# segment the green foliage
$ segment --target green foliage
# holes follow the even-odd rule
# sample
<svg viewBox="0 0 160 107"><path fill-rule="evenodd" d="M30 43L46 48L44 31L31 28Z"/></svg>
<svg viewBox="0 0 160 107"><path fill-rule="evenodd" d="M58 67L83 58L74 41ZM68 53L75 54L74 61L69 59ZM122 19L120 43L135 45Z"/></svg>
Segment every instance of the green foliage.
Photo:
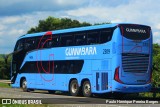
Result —
<svg viewBox="0 0 160 107"><path fill-rule="evenodd" d="M0 54L0 61L4 60L3 59L3 54Z"/></svg>
<svg viewBox="0 0 160 107"><path fill-rule="evenodd" d="M0 79L10 79L10 67L11 59L11 55L7 55L1 54L0 57Z"/></svg>
<svg viewBox="0 0 160 107"><path fill-rule="evenodd" d="M153 44L153 65L152 69L153 71L152 78L152 82L154 87L159 87L160 85L160 45L158 44Z"/></svg>
<svg viewBox="0 0 160 107"><path fill-rule="evenodd" d="M5 83L0 83L0 87L6 88L10 88L11 86L9 84Z"/></svg>
<svg viewBox="0 0 160 107"><path fill-rule="evenodd" d="M69 18L57 18L49 16L48 18L44 20L40 20L38 26L34 27L36 28L32 28L27 32L29 33L33 33L45 31L57 30L62 29L70 28L79 27L86 26L90 26L91 24L86 22L82 22L82 23L76 20L72 20Z"/></svg>
<svg viewBox="0 0 160 107"><path fill-rule="evenodd" d="M155 93L150 92L147 92L143 93L139 93L139 96L137 97L142 98L160 98L160 93L156 93L155 97L154 95Z"/></svg>
<svg viewBox="0 0 160 107"><path fill-rule="evenodd" d="M104 22L102 23L96 23L93 25L97 25L106 24L111 24L111 22Z"/></svg>

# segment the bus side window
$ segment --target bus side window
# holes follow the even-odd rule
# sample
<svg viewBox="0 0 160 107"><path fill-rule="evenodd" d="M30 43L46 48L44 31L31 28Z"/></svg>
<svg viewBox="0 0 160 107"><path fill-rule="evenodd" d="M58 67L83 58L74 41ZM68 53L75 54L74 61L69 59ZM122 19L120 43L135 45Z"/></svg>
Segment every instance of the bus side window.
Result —
<svg viewBox="0 0 160 107"><path fill-rule="evenodd" d="M35 37L35 49L37 49L39 44L39 38L41 37Z"/></svg>
<svg viewBox="0 0 160 107"><path fill-rule="evenodd" d="M48 46L49 48L53 46L53 41L49 41L48 44Z"/></svg>
<svg viewBox="0 0 160 107"><path fill-rule="evenodd" d="M69 70L68 71L69 73L73 73L74 71L74 63L72 62L69 66Z"/></svg>
<svg viewBox="0 0 160 107"><path fill-rule="evenodd" d="M97 32L89 32L87 38L87 44L90 45L96 44L99 43L99 33Z"/></svg>
<svg viewBox="0 0 160 107"><path fill-rule="evenodd" d="M59 73L62 74L68 73L67 72L67 64L66 66L67 62L63 60L64 61L59 61L60 65L60 69Z"/></svg>
<svg viewBox="0 0 160 107"><path fill-rule="evenodd" d="M35 49L35 39L32 38L32 39L29 38L25 40L25 45L24 46L25 50L29 50L27 51Z"/></svg>
<svg viewBox="0 0 160 107"><path fill-rule="evenodd" d="M32 72L35 73L37 72L37 66L35 66L36 64L36 62L32 62L30 68L32 68Z"/></svg>
<svg viewBox="0 0 160 107"><path fill-rule="evenodd" d="M58 71L58 65L56 60L54 63L54 73L58 73L59 69Z"/></svg>
<svg viewBox="0 0 160 107"><path fill-rule="evenodd" d="M43 46L45 38L44 40L43 38L39 44L40 46L39 45L40 50L41 48L45 48L45 46Z"/></svg>
<svg viewBox="0 0 160 107"><path fill-rule="evenodd" d="M74 44L73 38L74 39L72 35L63 35L61 38L61 46L73 46Z"/></svg>
<svg viewBox="0 0 160 107"><path fill-rule="evenodd" d="M59 40L58 36L54 36L54 34L51 42L50 40L48 43L48 47L58 47L59 45Z"/></svg>
<svg viewBox="0 0 160 107"><path fill-rule="evenodd" d="M46 37L44 37L41 41L41 48L49 48L49 41L47 41L48 39L47 35Z"/></svg>
<svg viewBox="0 0 160 107"><path fill-rule="evenodd" d="M66 46L72 46L73 42L72 40L66 40Z"/></svg>
<svg viewBox="0 0 160 107"><path fill-rule="evenodd" d="M83 66L84 61L82 60L64 60L66 61L62 60L64 61L54 61L54 73L59 74L75 74L81 72L81 70Z"/></svg>
<svg viewBox="0 0 160 107"><path fill-rule="evenodd" d="M86 37L85 33L78 33L80 34L75 34L75 40L76 44L75 42L76 46L82 45L86 45Z"/></svg>
<svg viewBox="0 0 160 107"><path fill-rule="evenodd" d="M54 73L60 73L61 71L60 72L61 68L61 62L59 61L54 61Z"/></svg>
<svg viewBox="0 0 160 107"><path fill-rule="evenodd" d="M74 72L72 73L80 73L82 69L84 62L83 60L75 60L74 63Z"/></svg>
<svg viewBox="0 0 160 107"><path fill-rule="evenodd" d="M109 42L112 38L113 33L112 29L105 29L107 30L102 30L101 32L100 39L100 43L104 43Z"/></svg>
<svg viewBox="0 0 160 107"><path fill-rule="evenodd" d="M35 45L36 43L35 48L43 49L41 48L50 48L52 45L52 40L51 42L50 37L46 36L45 37L41 36L40 37L36 37L35 40ZM42 39L42 37L43 37L43 38Z"/></svg>

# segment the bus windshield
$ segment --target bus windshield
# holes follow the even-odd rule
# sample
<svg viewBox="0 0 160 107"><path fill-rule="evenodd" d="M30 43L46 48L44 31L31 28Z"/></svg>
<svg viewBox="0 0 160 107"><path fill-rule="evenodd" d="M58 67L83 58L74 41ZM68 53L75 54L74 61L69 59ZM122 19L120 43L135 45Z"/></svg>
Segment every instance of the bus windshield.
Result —
<svg viewBox="0 0 160 107"><path fill-rule="evenodd" d="M135 40L144 40L149 38L150 36L150 27L142 25L136 25L126 24L122 24L120 25L121 33L125 38Z"/></svg>

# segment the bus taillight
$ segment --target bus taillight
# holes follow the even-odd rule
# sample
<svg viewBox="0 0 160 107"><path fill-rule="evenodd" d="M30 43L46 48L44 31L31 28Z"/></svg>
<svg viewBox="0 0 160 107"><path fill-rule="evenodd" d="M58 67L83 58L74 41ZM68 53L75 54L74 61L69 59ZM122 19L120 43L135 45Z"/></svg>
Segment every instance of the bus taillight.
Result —
<svg viewBox="0 0 160 107"><path fill-rule="evenodd" d="M115 70L114 80L115 80L120 83L124 83L120 80L119 75L119 68L121 67L117 67Z"/></svg>

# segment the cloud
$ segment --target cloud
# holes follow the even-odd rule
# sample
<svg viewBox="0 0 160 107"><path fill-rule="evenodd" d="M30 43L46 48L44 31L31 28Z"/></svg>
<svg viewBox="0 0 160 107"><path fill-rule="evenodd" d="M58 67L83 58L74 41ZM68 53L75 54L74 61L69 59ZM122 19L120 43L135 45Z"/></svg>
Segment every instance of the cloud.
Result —
<svg viewBox="0 0 160 107"><path fill-rule="evenodd" d="M156 25L156 29L160 30L160 22Z"/></svg>
<svg viewBox="0 0 160 107"><path fill-rule="evenodd" d="M81 21L85 21L93 24L96 23L106 22L119 23L137 23L151 26L153 31L154 43L158 43L160 40L160 24L159 20L160 16L158 9L159 8L160 0L152 1L154 0L144 0L146 1L138 0L84 0L68 0L70 1L64 0L37 0L39 1L33 0L0 0L0 53L5 53L10 52L13 50L15 43L19 36L26 34L27 31L32 27L34 27L38 25L39 20L43 20L49 16L58 17L60 18L65 17L75 19Z"/></svg>
<svg viewBox="0 0 160 107"><path fill-rule="evenodd" d="M99 2L97 4L99 3L99 5L95 6L93 5L80 8L73 10L71 10L67 12L68 14L69 15L77 17L92 16L98 17L98 18L102 20L96 20L99 21L109 20L115 22L119 21L124 22L142 23L146 23L148 21L150 22L153 17L148 17L154 14L156 10L154 8L159 7L158 3L154 3L154 2L150 0L146 0L145 2L138 0L130 0L130 2L126 2L121 4L122 3L117 3L116 7L113 6L115 5L109 6L104 6L105 2ZM111 3L115 4L112 2L110 2L111 5ZM149 5L152 3L153 5ZM154 5L154 7L152 6ZM155 18L157 18L156 16ZM153 20L152 21L153 23Z"/></svg>
<svg viewBox="0 0 160 107"><path fill-rule="evenodd" d="M158 32L154 32L153 35L155 37L160 37L160 32L156 31Z"/></svg>
<svg viewBox="0 0 160 107"><path fill-rule="evenodd" d="M6 27L7 26L0 24L0 31L3 30L7 29L6 28Z"/></svg>
<svg viewBox="0 0 160 107"><path fill-rule="evenodd" d="M56 12L51 12L45 11L47 12L35 12L28 14L19 15L13 16L6 16L0 17L0 23L1 21L0 28L0 53L8 53L12 52L16 42L19 37L27 33L28 30L32 27L34 27L38 25L39 20L41 20L45 19L49 16L53 15L55 17L59 17L63 15L65 15L63 12L59 11L58 13ZM63 14L59 16L59 13L61 14Z"/></svg>
<svg viewBox="0 0 160 107"><path fill-rule="evenodd" d="M158 32L153 32L153 42L155 43L159 43L160 45L160 32L156 31Z"/></svg>
<svg viewBox="0 0 160 107"><path fill-rule="evenodd" d="M33 16L36 14L29 15L28 13L28 15L14 16L10 16L0 17L0 23L1 21L0 28L0 53L8 53L12 52L16 42L19 36L20 37L22 35L26 34L27 31L32 27L36 25L37 25L38 21L37 18L38 20L37 16Z"/></svg>
<svg viewBox="0 0 160 107"><path fill-rule="evenodd" d="M53 0L52 1L54 4L58 4L60 6L75 6L76 9L78 7L76 6L81 6L85 4L87 4L89 3L85 0Z"/></svg>
<svg viewBox="0 0 160 107"><path fill-rule="evenodd" d="M84 0L76 0L72 1L62 0L46 0L48 1L42 0L14 0L15 1L9 0L1 0L0 3L0 16L6 16L17 15L30 13L34 12L45 11L56 11L72 9L77 8L79 6L85 5L86 1Z"/></svg>
<svg viewBox="0 0 160 107"><path fill-rule="evenodd" d="M5 19L0 18L2 22L2 24L13 24L19 22L21 19L21 17L15 16L13 17L5 17Z"/></svg>
<svg viewBox="0 0 160 107"><path fill-rule="evenodd" d="M127 0L89 0L89 5L87 6L92 7L98 7L96 6L101 7L99 6L104 7L116 7L122 5L126 5L130 2Z"/></svg>
<svg viewBox="0 0 160 107"><path fill-rule="evenodd" d="M160 38L158 39L153 40L156 41L154 42L159 44L160 42Z"/></svg>

